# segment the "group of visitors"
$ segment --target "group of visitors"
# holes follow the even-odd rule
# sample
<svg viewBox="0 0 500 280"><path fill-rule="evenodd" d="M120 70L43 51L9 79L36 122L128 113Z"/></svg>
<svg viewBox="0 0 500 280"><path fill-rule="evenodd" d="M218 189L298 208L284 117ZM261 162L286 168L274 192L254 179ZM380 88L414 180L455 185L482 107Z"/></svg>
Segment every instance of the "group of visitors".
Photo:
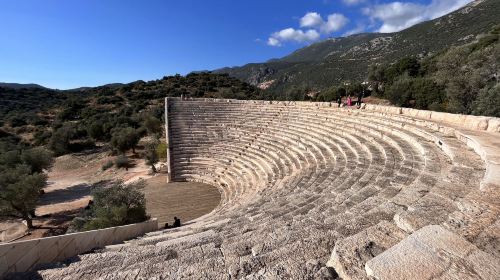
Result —
<svg viewBox="0 0 500 280"><path fill-rule="evenodd" d="M363 93L362 93L358 95L357 101L353 104L353 100L351 96L352 95L348 95L348 96L345 103L343 105L351 107L349 106L357 105L359 109L360 105L361 107L363 97ZM341 107L342 105L342 98L340 96L337 100L338 106Z"/></svg>
<svg viewBox="0 0 500 280"><path fill-rule="evenodd" d="M169 223L165 223L164 228L165 229L176 228L181 226L181 222L179 218L175 217L174 218L174 222L172 226L169 225Z"/></svg>

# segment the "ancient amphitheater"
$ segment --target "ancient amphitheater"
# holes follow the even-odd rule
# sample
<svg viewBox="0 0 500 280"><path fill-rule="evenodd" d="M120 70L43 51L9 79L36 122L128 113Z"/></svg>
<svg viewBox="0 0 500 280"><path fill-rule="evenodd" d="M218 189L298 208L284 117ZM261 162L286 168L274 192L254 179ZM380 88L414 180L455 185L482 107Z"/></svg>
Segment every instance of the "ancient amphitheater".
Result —
<svg viewBox="0 0 500 280"><path fill-rule="evenodd" d="M171 179L175 181L198 181L217 186L222 194L222 201L214 211L178 229L155 232L123 244L110 246L99 252L79 256L79 260L65 266L37 271L45 279L336 279L499 279L500 271L500 119L465 116L390 107L368 105L361 109L338 108L329 103L245 101L205 99L183 100L170 98L166 102L168 119L167 130L170 152Z"/></svg>

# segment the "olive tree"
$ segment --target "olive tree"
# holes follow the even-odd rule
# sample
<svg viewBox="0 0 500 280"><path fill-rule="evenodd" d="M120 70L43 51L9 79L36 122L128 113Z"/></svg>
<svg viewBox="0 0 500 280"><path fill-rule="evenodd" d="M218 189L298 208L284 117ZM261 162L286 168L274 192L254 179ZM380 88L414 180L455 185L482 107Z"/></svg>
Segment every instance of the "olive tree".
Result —
<svg viewBox="0 0 500 280"><path fill-rule="evenodd" d="M16 167L3 170L0 174L0 214L4 216L18 217L25 220L29 229L33 228L33 221L36 204L39 198L41 190L47 183L47 176L42 173L32 173L30 167L26 165L20 165Z"/></svg>

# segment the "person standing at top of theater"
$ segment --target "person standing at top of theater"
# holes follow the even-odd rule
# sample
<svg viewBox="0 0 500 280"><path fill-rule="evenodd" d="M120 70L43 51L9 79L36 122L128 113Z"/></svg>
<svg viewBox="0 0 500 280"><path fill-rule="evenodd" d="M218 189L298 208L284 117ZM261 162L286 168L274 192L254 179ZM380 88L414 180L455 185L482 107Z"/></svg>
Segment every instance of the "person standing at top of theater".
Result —
<svg viewBox="0 0 500 280"><path fill-rule="evenodd" d="M361 91L358 95L358 101L357 99L358 106L361 106L363 97L364 97L364 93L362 92Z"/></svg>
<svg viewBox="0 0 500 280"><path fill-rule="evenodd" d="M351 106L352 104L352 99L350 95L349 95L347 99L347 106Z"/></svg>

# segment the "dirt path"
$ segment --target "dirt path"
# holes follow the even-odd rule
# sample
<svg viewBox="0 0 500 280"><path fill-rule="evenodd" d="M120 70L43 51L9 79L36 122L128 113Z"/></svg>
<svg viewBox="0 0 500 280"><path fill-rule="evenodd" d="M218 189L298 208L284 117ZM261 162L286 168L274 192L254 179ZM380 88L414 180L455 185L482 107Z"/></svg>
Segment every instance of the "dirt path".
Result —
<svg viewBox="0 0 500 280"><path fill-rule="evenodd" d="M146 197L148 213L159 220L160 226L167 222L172 223L174 216L180 217L183 223L211 212L220 202L220 194L216 188L205 184L189 182L183 183L167 183L166 175L161 174L151 175L149 166L145 165L144 160L129 154L132 164L129 170L113 168L103 171L101 167L108 161L115 159L106 152L85 154L74 154L58 157L48 176L49 185L45 188L45 193L41 198L35 214L40 218L34 219L34 225L40 227L24 237L26 227L21 220L12 220L0 222L0 242L23 237L18 240L25 240L60 234L65 231L70 222L81 209L86 206L91 198L91 187L94 183L104 180L122 180L127 183L142 179L146 180L147 186L144 190Z"/></svg>
<svg viewBox="0 0 500 280"><path fill-rule="evenodd" d="M158 175L150 179L146 180L147 185L144 191L146 197L146 201L148 214L157 219L161 228L167 221L171 226L174 216L179 217L183 223L192 220L210 212L220 203L220 194L217 188L206 184L191 182L178 182L166 183L167 179L165 175Z"/></svg>
<svg viewBox="0 0 500 280"><path fill-rule="evenodd" d="M139 158L135 155L130 154L131 167L127 170L113 167L107 170L102 171L102 166L109 161L113 161L116 157L110 156L108 151L96 151L91 153L71 154L57 157L53 167L48 174L48 186L44 188L45 194L41 197L36 210L36 214L38 218L34 220L34 225L41 228L32 231L31 234L20 239L24 240L49 236L62 231L64 232L70 222L81 208L85 207L90 199L91 187L93 184L103 180L122 180L126 182L131 182L140 179L147 179L152 177L150 173L150 167L145 164L143 159ZM15 220L0 221L0 242L13 240L25 234L26 228L20 219Z"/></svg>

